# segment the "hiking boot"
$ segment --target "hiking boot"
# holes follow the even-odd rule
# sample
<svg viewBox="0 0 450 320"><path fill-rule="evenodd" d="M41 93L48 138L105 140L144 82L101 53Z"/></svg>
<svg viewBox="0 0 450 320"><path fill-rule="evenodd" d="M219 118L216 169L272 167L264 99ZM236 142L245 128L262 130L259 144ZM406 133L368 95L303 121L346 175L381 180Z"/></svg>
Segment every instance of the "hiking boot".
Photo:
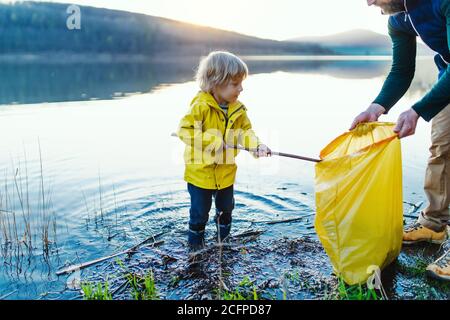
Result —
<svg viewBox="0 0 450 320"><path fill-rule="evenodd" d="M403 236L403 244L413 244L421 242L429 242L435 244L440 244L444 243L447 239L447 233L446 229L440 232L436 232L418 223L416 223L404 229Z"/></svg>
<svg viewBox="0 0 450 320"><path fill-rule="evenodd" d="M435 278L439 280L450 281L450 250L448 247L447 249L443 255L434 262L427 266L426 271L428 276Z"/></svg>

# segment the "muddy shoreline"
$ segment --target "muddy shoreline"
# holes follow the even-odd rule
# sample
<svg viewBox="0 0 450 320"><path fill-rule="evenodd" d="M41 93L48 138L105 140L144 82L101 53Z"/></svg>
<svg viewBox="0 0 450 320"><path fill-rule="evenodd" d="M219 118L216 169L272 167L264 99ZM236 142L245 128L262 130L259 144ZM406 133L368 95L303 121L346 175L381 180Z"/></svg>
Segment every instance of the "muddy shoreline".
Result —
<svg viewBox="0 0 450 320"><path fill-rule="evenodd" d="M312 299L329 300L340 299L338 279L333 273L327 256L318 240L310 236L264 240L257 234L249 237L235 239L230 243L220 247L211 239L203 253L190 258L186 243L181 239L171 238L165 240L164 244L156 247L149 245L122 260L105 262L83 272L82 281L97 283L108 282L113 299L122 300L134 299L130 292L130 287L123 275L128 272L143 277L152 269L159 299L178 300L218 300L226 298L225 292L232 293L238 291L245 297L271 300L299 300ZM450 299L450 285L428 278L425 273L426 265L434 260L440 252L439 246L417 245L403 248L399 258L382 272L382 283L389 299L400 300L418 299L435 300ZM74 299L82 299L83 295L74 289Z"/></svg>

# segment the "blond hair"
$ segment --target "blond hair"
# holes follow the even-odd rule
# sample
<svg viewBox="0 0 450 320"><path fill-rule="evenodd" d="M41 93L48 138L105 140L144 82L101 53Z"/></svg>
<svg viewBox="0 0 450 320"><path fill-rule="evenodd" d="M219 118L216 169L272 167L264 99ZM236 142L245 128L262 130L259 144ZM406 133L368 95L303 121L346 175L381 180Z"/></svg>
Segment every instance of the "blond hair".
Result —
<svg viewBox="0 0 450 320"><path fill-rule="evenodd" d="M211 91L216 87L228 83L229 80L234 79L240 79L248 76L248 67L240 58L230 52L218 51L213 51L206 57L201 60L195 77L202 91L211 93Z"/></svg>

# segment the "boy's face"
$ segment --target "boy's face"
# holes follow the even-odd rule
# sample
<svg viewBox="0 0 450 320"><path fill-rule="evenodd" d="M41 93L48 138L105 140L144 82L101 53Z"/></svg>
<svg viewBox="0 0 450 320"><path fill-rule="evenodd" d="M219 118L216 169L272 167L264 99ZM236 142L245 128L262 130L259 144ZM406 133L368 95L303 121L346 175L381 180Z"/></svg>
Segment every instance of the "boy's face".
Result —
<svg viewBox="0 0 450 320"><path fill-rule="evenodd" d="M231 103L236 101L243 90L242 84L243 78L236 78L234 79L230 79L227 83L220 86L216 88L215 93L216 94L218 99L223 101L217 101L220 103L224 102Z"/></svg>

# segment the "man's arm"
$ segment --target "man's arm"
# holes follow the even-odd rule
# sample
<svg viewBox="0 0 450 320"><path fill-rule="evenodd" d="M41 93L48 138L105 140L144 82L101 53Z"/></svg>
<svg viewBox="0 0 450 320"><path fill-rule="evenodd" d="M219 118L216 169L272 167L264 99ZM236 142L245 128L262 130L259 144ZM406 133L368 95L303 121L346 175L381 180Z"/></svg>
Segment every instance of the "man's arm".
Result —
<svg viewBox="0 0 450 320"><path fill-rule="evenodd" d="M393 60L391 70L379 94L372 104L355 118L350 127L352 131L359 123L377 121L382 114L387 112L398 102L408 89L414 77L415 70L416 48L416 36L395 30L389 22L388 29L393 45Z"/></svg>
<svg viewBox="0 0 450 320"><path fill-rule="evenodd" d="M391 70L383 86L381 91L373 103L378 104L384 107L386 113L399 101L409 88L414 77L415 70L416 50L417 45L415 36L399 31L393 29L389 23L389 34L392 40L393 46L393 60Z"/></svg>
<svg viewBox="0 0 450 320"><path fill-rule="evenodd" d="M423 98L411 108L419 115L427 121L429 121L442 110L448 105L450 104L450 66L448 65L446 70L435 85L432 88ZM447 41L450 49L450 0L443 1L441 9L446 18L447 32Z"/></svg>

